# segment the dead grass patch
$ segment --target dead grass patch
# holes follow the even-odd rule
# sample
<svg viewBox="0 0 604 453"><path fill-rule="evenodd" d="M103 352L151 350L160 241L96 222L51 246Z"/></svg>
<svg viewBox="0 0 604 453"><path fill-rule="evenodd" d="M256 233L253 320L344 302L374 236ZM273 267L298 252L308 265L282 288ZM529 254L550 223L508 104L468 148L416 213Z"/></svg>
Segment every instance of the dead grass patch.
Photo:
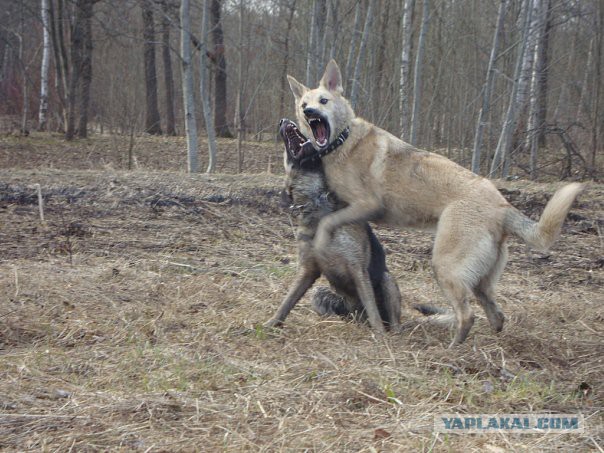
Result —
<svg viewBox="0 0 604 453"><path fill-rule="evenodd" d="M560 241L549 254L529 254L515 241L498 294L508 321L501 335L493 334L480 316L466 344L446 351L451 332L422 324L401 334L375 339L368 328L334 318L318 319L303 300L280 332L260 327L274 312L295 272L296 254L291 220L277 207L282 178L270 175L188 175L167 172L99 170L56 170L40 168L0 170L0 448L7 450L115 450L166 451L215 450L411 451L596 450L602 446L603 321L602 300L602 185L593 184L574 209ZM584 413L589 428L584 435L443 436L432 433L433 416L442 413L505 413L534 412ZM404 303L444 303L430 273L430 234L377 228L387 250L389 267L401 286ZM503 183L506 196L524 211L537 216L555 184ZM42 184L47 222L40 223L32 183Z"/></svg>

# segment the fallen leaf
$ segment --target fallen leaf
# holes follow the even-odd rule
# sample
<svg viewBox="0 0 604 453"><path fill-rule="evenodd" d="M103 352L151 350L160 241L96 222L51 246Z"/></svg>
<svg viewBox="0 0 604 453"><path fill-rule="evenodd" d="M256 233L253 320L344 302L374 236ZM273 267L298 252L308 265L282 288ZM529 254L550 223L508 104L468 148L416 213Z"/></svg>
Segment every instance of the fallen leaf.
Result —
<svg viewBox="0 0 604 453"><path fill-rule="evenodd" d="M374 432L374 440L378 440L385 439L391 436L391 434L387 431L381 428L377 428Z"/></svg>

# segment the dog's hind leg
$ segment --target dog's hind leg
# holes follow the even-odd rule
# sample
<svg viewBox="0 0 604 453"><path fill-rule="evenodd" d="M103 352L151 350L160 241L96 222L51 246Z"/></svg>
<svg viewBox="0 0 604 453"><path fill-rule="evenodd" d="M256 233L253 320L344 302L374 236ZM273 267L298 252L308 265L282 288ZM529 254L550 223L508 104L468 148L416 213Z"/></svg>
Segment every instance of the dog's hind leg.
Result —
<svg viewBox="0 0 604 453"><path fill-rule="evenodd" d="M456 333L451 346L462 343L466 338L474 322L474 315L468 300L471 290L478 285L479 281L493 268L497 259L498 251L489 230L485 225L480 213L469 207L462 204L449 206L440 216L434 245L432 263L436 278L443 292L453 307L456 317Z"/></svg>
<svg viewBox="0 0 604 453"><path fill-rule="evenodd" d="M463 342L472 326L474 318L468 302L468 296L472 292L476 295L484 309L491 326L498 331L503 327L504 318L493 298L494 287L505 265L507 254L504 238L496 234L499 230L496 219L490 218L476 206L457 203L451 205L442 213L438 224L433 256L433 265L437 279L446 296L452 304L456 315L457 329L453 345Z"/></svg>
<svg viewBox="0 0 604 453"><path fill-rule="evenodd" d="M305 267L300 269L295 281L274 317L265 323L265 327L273 327L280 326L293 308L311 286L320 276L320 272L314 268L310 269Z"/></svg>
<svg viewBox="0 0 604 453"><path fill-rule="evenodd" d="M504 268L507 261L507 244L503 243L499 247L497 260L487 275L485 275L473 289L475 295L484 310L490 325L495 332L500 332L504 324L505 318L494 298L495 287Z"/></svg>
<svg viewBox="0 0 604 453"><path fill-rule="evenodd" d="M373 288L370 281L369 275L367 271L359 268L351 269L350 275L352 275L359 298L365 310L369 322L373 330L379 333L385 333L385 329L379 311L377 307Z"/></svg>
<svg viewBox="0 0 604 453"><path fill-rule="evenodd" d="M474 323L474 314L468 302L468 290L459 279L447 272L443 271L437 271L435 267L438 282L443 292L452 305L456 316L456 332L453 340L449 347L455 346L464 342Z"/></svg>
<svg viewBox="0 0 604 453"><path fill-rule="evenodd" d="M388 314L388 319L384 320L389 323L389 328L393 331L397 331L400 327L401 305L401 297L399 288L394 278L390 274L389 272L385 272L382 279L382 288L384 304Z"/></svg>

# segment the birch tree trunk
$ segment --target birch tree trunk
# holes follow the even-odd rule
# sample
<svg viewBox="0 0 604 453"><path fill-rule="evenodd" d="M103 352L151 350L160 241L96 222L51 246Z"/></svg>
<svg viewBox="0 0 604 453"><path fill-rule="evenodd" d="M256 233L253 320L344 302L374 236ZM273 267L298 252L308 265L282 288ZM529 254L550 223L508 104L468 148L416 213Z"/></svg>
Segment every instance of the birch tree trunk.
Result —
<svg viewBox="0 0 604 453"><path fill-rule="evenodd" d="M196 124L192 60L191 39L190 10L190 0L181 0L180 11L181 37L180 35L180 48L182 67L182 83L183 101L185 121L185 129L187 145L187 160L189 173L196 173L198 169L197 130Z"/></svg>
<svg viewBox="0 0 604 453"><path fill-rule="evenodd" d="M369 38L371 24L373 19L373 2L369 1L364 27L356 62L354 73L352 80L352 88L349 100L353 109L355 108L359 90L361 71L361 67L364 63L365 57L365 50L367 46L368 36Z"/></svg>
<svg viewBox="0 0 604 453"><path fill-rule="evenodd" d="M430 9L429 0L424 0L423 5L422 18L422 22L419 35L414 74L413 110L412 111L410 137L409 141L413 146L417 146L417 141L419 130L419 117L421 106L422 84L422 70L426 36L428 31Z"/></svg>
<svg viewBox="0 0 604 453"><path fill-rule="evenodd" d="M530 86L534 64L535 56L534 49L538 40L538 27L541 8L541 0L529 0L521 11L520 18L525 14L530 15L529 27L527 39L527 46L524 51L521 73L516 101L518 111L512 132L512 137L508 142L508 148L505 153L503 161L502 176L505 179L509 174L511 165L514 140L514 133L519 133L518 128L519 119L525 116L530 94ZM523 146L526 140L518 140ZM521 132L526 133L526 131Z"/></svg>
<svg viewBox="0 0 604 453"><path fill-rule="evenodd" d="M155 37L153 13L150 2L152 0L142 0L141 6L142 10L143 26L143 34L144 66L146 97L145 131L150 134L157 135L161 135L160 114L159 114L157 90L157 78L155 52Z"/></svg>
<svg viewBox="0 0 604 453"><path fill-rule="evenodd" d="M527 129L527 141L526 146L530 151L530 177L533 181L537 176L537 164L539 141L539 132L542 128L543 124L538 123L538 119L540 105L543 71L542 61L540 61L546 25L546 19L548 4L541 4L541 0L533 0L536 6L534 12L537 16L534 18L535 28L533 32L536 36L533 52L534 61L530 84L529 111Z"/></svg>
<svg viewBox="0 0 604 453"><path fill-rule="evenodd" d="M410 111L409 107L411 103L410 96L410 79L411 59L412 37L412 22L415 0L405 0L402 21L402 47L400 73L399 96L400 118L400 138L404 140L409 140L410 116Z"/></svg>
<svg viewBox="0 0 604 453"><path fill-rule="evenodd" d="M48 80L51 46L49 16L49 0L41 0L41 16L43 28L43 44L41 70L40 89L40 99L39 110L38 129L44 132L47 128L48 98Z"/></svg>
<svg viewBox="0 0 604 453"><path fill-rule="evenodd" d="M209 154L209 161L206 173L212 173L215 171L216 161L216 144L214 124L210 100L209 85L209 63L207 53L207 45L209 34L209 19L208 2L215 0L204 0L203 16L201 28L200 68L200 90L207 135Z"/></svg>
<svg viewBox="0 0 604 453"><path fill-rule="evenodd" d="M521 119L525 116L530 93L530 84L534 61L534 48L536 41L536 20L541 0L530 0L522 4L518 20L520 24L525 16L530 15L528 34L526 47L524 51L518 89L516 99L517 107L517 112L510 140L508 142L508 146L503 157L502 166L501 177L506 179L509 174L512 163L512 152L526 150L525 146L526 140L526 130L520 131L518 127ZM524 134L523 138L520 134ZM515 149L513 145L517 145Z"/></svg>
<svg viewBox="0 0 604 453"><path fill-rule="evenodd" d="M525 106L529 98L530 90L530 83L532 79L535 56L535 47L538 41L538 32L540 21L542 0L528 0L525 10L530 18L527 38L527 42L523 59L517 101L521 108Z"/></svg>
<svg viewBox="0 0 604 453"><path fill-rule="evenodd" d="M486 125L490 108L490 103L495 73L495 62L497 58L500 37L504 22L507 0L501 0L499 5L497 21L487 71L487 75L483 90L482 106L479 115L476 128L474 146L472 158L472 171L477 174L480 174L481 153L483 132Z"/></svg>
<svg viewBox="0 0 604 453"><path fill-rule="evenodd" d="M513 83L506 115L495 153L490 167L489 177L492 178L501 170L501 166L509 152L512 143L512 135L516 127L519 112L521 105L519 96L520 86L522 83L522 69L527 65L524 61L527 54L532 9L530 6L532 0L524 0L526 14L525 14L521 41L519 47L515 70Z"/></svg>

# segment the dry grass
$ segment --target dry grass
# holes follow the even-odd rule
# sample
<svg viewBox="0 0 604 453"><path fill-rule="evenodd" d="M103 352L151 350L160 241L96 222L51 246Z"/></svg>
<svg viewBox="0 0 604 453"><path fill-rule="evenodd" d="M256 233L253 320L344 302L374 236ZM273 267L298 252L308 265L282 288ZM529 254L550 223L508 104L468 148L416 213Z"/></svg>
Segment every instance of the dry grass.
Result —
<svg viewBox="0 0 604 453"><path fill-rule="evenodd" d="M10 169L0 170L0 450L270 451L287 450L336 451L524 451L551 450L602 451L603 421L603 221L604 186L593 184L574 209L561 239L549 255L527 254L523 246L513 241L510 262L498 290L499 300L508 319L504 332L495 336L480 316L465 345L448 351L449 331L421 324L403 334L374 339L368 327L330 318L320 319L311 312L306 299L293 311L283 331L266 331L259 326L273 314L295 272L296 255L292 222L277 206L282 177L266 174L195 176L166 171L151 171L153 164L129 173L95 159L82 166L74 150L106 146L111 155L110 143L76 143L69 152L53 136L45 146L43 136L34 136L27 146L6 142L2 154ZM585 414L588 428L584 435L437 435L432 432L433 415L444 413L508 413L535 411ZM400 286L405 304L428 302L444 303L429 269L431 238L428 234L379 228L378 233L388 252L389 266ZM506 196L526 213L537 215L556 185L517 182L502 184ZM46 223L40 223L33 183L43 186ZM160 147L149 147L147 162L169 162ZM272 144L256 160L266 163ZM38 161L35 150L48 157ZM407 310L405 318L417 316Z"/></svg>

